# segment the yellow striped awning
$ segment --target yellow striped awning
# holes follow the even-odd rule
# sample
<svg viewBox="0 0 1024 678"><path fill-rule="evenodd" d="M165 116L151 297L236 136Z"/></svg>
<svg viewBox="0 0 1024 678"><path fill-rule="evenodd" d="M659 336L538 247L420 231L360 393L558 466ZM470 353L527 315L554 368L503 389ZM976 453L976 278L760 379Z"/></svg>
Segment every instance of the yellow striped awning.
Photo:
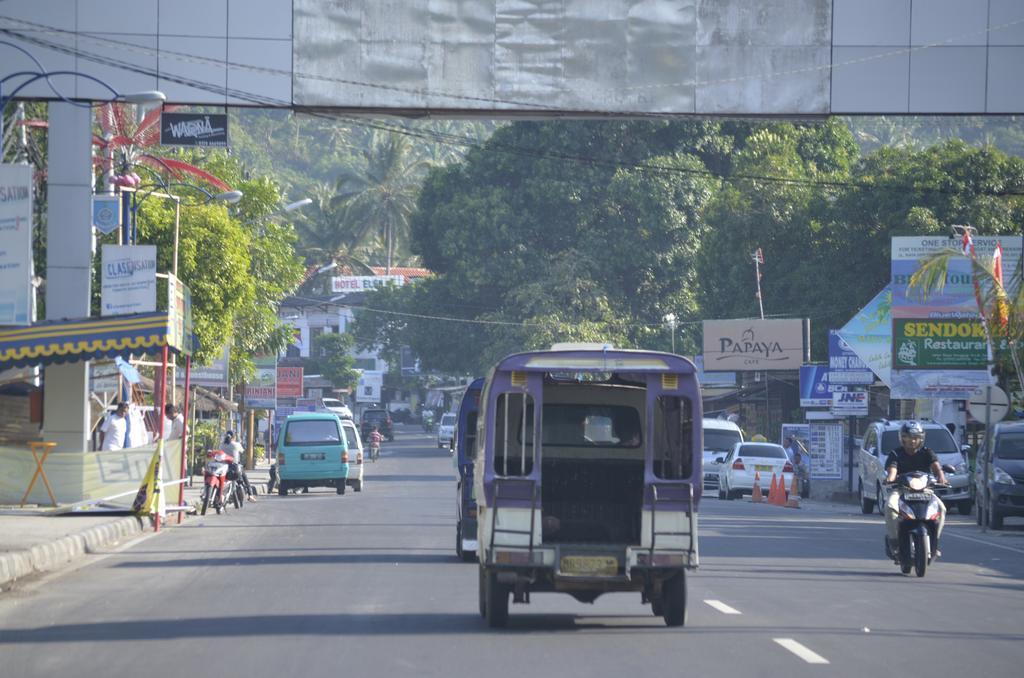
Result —
<svg viewBox="0 0 1024 678"><path fill-rule="evenodd" d="M122 316L42 322L31 326L0 330L0 369L80 361L108 357L154 353L168 343L168 314L163 312Z"/></svg>

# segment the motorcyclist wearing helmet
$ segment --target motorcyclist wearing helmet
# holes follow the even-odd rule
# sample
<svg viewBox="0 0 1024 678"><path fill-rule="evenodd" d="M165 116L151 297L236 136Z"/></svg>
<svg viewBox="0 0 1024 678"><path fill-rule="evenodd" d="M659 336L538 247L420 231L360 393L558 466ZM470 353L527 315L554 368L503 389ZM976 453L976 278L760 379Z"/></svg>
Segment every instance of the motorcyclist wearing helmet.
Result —
<svg viewBox="0 0 1024 678"><path fill-rule="evenodd" d="M936 478L937 485L948 485L940 463L934 451L924 445L925 431L918 421L907 421L900 427L900 438L901 446L891 451L886 459L885 466L887 473L885 484L895 483L898 475L919 471L930 473ZM885 517L888 551L891 555L897 552L898 532L899 492L891 491L886 503ZM945 522L946 506L937 497L940 513L936 534L935 554L939 555L938 542Z"/></svg>

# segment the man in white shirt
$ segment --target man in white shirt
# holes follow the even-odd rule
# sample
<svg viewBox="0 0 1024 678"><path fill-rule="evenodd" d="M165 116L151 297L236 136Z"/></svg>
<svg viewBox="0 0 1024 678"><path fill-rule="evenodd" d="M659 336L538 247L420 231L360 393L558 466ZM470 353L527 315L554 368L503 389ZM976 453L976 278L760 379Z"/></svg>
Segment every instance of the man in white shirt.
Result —
<svg viewBox="0 0 1024 678"><path fill-rule="evenodd" d="M171 404L165 405L164 429L164 440L181 439L183 435L184 427L184 422L183 415L177 411L176 407Z"/></svg>
<svg viewBox="0 0 1024 678"><path fill-rule="evenodd" d="M119 450L125 447L129 431L128 416L128 404L122 401L117 404L115 411L107 416L100 429L102 434L101 450Z"/></svg>

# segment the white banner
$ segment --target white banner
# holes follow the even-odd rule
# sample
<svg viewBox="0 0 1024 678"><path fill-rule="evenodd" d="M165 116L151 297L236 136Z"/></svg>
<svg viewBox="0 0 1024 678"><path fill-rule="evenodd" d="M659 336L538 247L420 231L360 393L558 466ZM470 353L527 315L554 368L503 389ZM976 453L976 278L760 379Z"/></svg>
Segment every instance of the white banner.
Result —
<svg viewBox="0 0 1024 678"><path fill-rule="evenodd" d="M102 245L101 316L113 316L152 312L156 310L156 264L157 248L153 245Z"/></svg>
<svg viewBox="0 0 1024 678"><path fill-rule="evenodd" d="M811 457L811 477L818 479L840 479L844 477L843 460L843 446L844 430L842 424L827 424L811 423L810 430L809 450Z"/></svg>
<svg viewBox="0 0 1024 678"><path fill-rule="evenodd" d="M31 321L32 237L32 167L28 165L1 164L0 169L0 325L29 325Z"/></svg>

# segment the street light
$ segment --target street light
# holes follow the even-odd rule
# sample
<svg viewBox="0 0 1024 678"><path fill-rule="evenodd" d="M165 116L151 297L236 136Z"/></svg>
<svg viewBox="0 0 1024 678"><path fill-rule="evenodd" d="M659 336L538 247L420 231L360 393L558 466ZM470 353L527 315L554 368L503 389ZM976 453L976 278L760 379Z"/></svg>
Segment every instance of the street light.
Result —
<svg viewBox="0 0 1024 678"><path fill-rule="evenodd" d="M310 198L305 198L298 201L289 204L284 207L283 211L287 212L291 212L309 205L314 201Z"/></svg>
<svg viewBox="0 0 1024 678"><path fill-rule="evenodd" d="M671 339L672 353L676 353L675 335L675 331L678 324L676 315L672 313L667 313L663 318L664 322L671 328Z"/></svg>
<svg viewBox="0 0 1024 678"><path fill-rule="evenodd" d="M8 47L17 50L29 58L38 70L34 71L20 71L9 74L0 80L0 149L2 149L4 132L3 111L7 103L26 87L44 78L51 91L63 102L82 107L91 108L94 103L77 101L67 97L50 79L57 76L70 76L95 82L110 92L112 97L101 102L105 104L117 101L139 105L161 103L166 100L165 94L156 90L143 91L123 94L107 83L97 77L71 70L47 70L33 54L16 43L0 39L0 46ZM4 84L16 78L25 78L8 94L4 94Z"/></svg>
<svg viewBox="0 0 1024 678"><path fill-rule="evenodd" d="M196 206L208 204L214 202L221 202L229 204L237 204L244 195L242 191L235 190L214 194L199 186L178 182L167 182L157 175L158 183L137 187L143 189L147 188L151 189L139 198L136 190L131 190L132 198L130 232L134 232L138 211L146 199L153 195L175 201L175 228L174 232L172 273L177 276L180 227L180 207L182 203L180 197L169 192L174 188L183 188L201 193L205 196L205 200L184 203L188 206Z"/></svg>

